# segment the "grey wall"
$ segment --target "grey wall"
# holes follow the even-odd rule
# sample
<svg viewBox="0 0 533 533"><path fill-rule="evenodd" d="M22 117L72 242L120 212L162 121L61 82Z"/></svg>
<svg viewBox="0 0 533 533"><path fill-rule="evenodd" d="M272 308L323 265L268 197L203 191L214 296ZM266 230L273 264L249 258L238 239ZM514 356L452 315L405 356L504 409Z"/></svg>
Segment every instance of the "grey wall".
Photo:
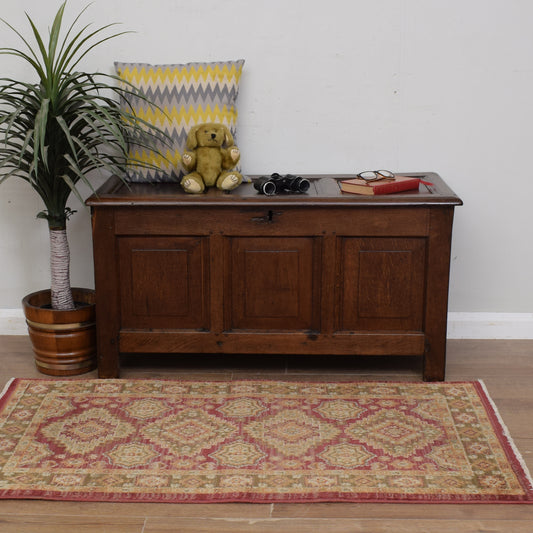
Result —
<svg viewBox="0 0 533 533"><path fill-rule="evenodd" d="M450 295L450 311L518 313L533 312L532 180L533 68L533 2L526 0L233 0L128 0L96 0L83 19L98 26L115 21L137 32L105 44L84 62L83 69L111 72L113 60L165 63L238 58L246 58L239 99L239 141L244 172L347 172L379 168L406 171L438 171L466 203L456 210ZM45 224L33 217L42 208L26 184L12 180L0 185L0 308L17 308L23 294L48 286L48 244ZM93 287L89 213L74 198L70 206L79 210L70 223L73 285ZM36 0L2 0L2 16L27 33L24 9L46 28L60 2ZM0 72L5 76L30 78L13 59L0 55ZM86 0L69 0L67 21L86 5ZM18 44L15 36L0 26L0 46Z"/></svg>

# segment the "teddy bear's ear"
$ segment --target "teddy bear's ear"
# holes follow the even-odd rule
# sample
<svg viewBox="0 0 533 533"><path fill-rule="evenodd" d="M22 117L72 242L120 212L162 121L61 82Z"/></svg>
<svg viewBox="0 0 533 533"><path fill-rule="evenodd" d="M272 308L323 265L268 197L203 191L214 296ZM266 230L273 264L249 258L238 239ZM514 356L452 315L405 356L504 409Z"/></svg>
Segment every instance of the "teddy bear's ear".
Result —
<svg viewBox="0 0 533 533"><path fill-rule="evenodd" d="M201 125L197 125L192 127L188 134L186 144L186 148L189 150L193 150L197 147L198 143L197 137L197 133Z"/></svg>
<svg viewBox="0 0 533 533"><path fill-rule="evenodd" d="M224 131L224 136L226 145L229 147L234 145L234 140L232 135L228 128L226 126L222 126Z"/></svg>

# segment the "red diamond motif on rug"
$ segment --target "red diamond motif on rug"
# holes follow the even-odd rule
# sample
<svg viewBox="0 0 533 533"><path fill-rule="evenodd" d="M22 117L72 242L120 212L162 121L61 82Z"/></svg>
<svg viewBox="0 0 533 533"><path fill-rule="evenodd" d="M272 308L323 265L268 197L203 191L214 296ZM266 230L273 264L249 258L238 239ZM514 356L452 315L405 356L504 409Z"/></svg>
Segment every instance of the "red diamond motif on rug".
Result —
<svg viewBox="0 0 533 533"><path fill-rule="evenodd" d="M532 481L523 461L512 443L483 385L478 382L434 383L229 381L208 382L149 380L16 380L8 384L0 401L0 497L90 501L196 502L339 501L366 502L500 502L533 503Z"/></svg>

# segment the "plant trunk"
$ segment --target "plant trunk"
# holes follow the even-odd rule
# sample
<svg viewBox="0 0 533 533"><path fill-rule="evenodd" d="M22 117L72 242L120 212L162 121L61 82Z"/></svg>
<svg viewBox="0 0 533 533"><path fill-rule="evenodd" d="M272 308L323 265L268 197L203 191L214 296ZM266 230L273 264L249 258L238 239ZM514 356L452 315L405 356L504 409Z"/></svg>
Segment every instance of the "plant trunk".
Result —
<svg viewBox="0 0 533 533"><path fill-rule="evenodd" d="M66 229L58 229L50 228L50 242L51 286L51 303L53 309L62 310L71 310L75 309L70 282L70 254L66 231Z"/></svg>

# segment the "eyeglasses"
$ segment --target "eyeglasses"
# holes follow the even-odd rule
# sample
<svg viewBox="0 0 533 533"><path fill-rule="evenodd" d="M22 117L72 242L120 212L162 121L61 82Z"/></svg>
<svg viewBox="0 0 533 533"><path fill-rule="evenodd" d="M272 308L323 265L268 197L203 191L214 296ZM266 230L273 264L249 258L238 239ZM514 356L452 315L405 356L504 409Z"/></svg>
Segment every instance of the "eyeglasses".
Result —
<svg viewBox="0 0 533 533"><path fill-rule="evenodd" d="M370 182L382 180L391 180L395 178L395 174L390 171L386 170L377 170L375 171L365 171L358 174L357 173L357 177L362 179L367 182Z"/></svg>

